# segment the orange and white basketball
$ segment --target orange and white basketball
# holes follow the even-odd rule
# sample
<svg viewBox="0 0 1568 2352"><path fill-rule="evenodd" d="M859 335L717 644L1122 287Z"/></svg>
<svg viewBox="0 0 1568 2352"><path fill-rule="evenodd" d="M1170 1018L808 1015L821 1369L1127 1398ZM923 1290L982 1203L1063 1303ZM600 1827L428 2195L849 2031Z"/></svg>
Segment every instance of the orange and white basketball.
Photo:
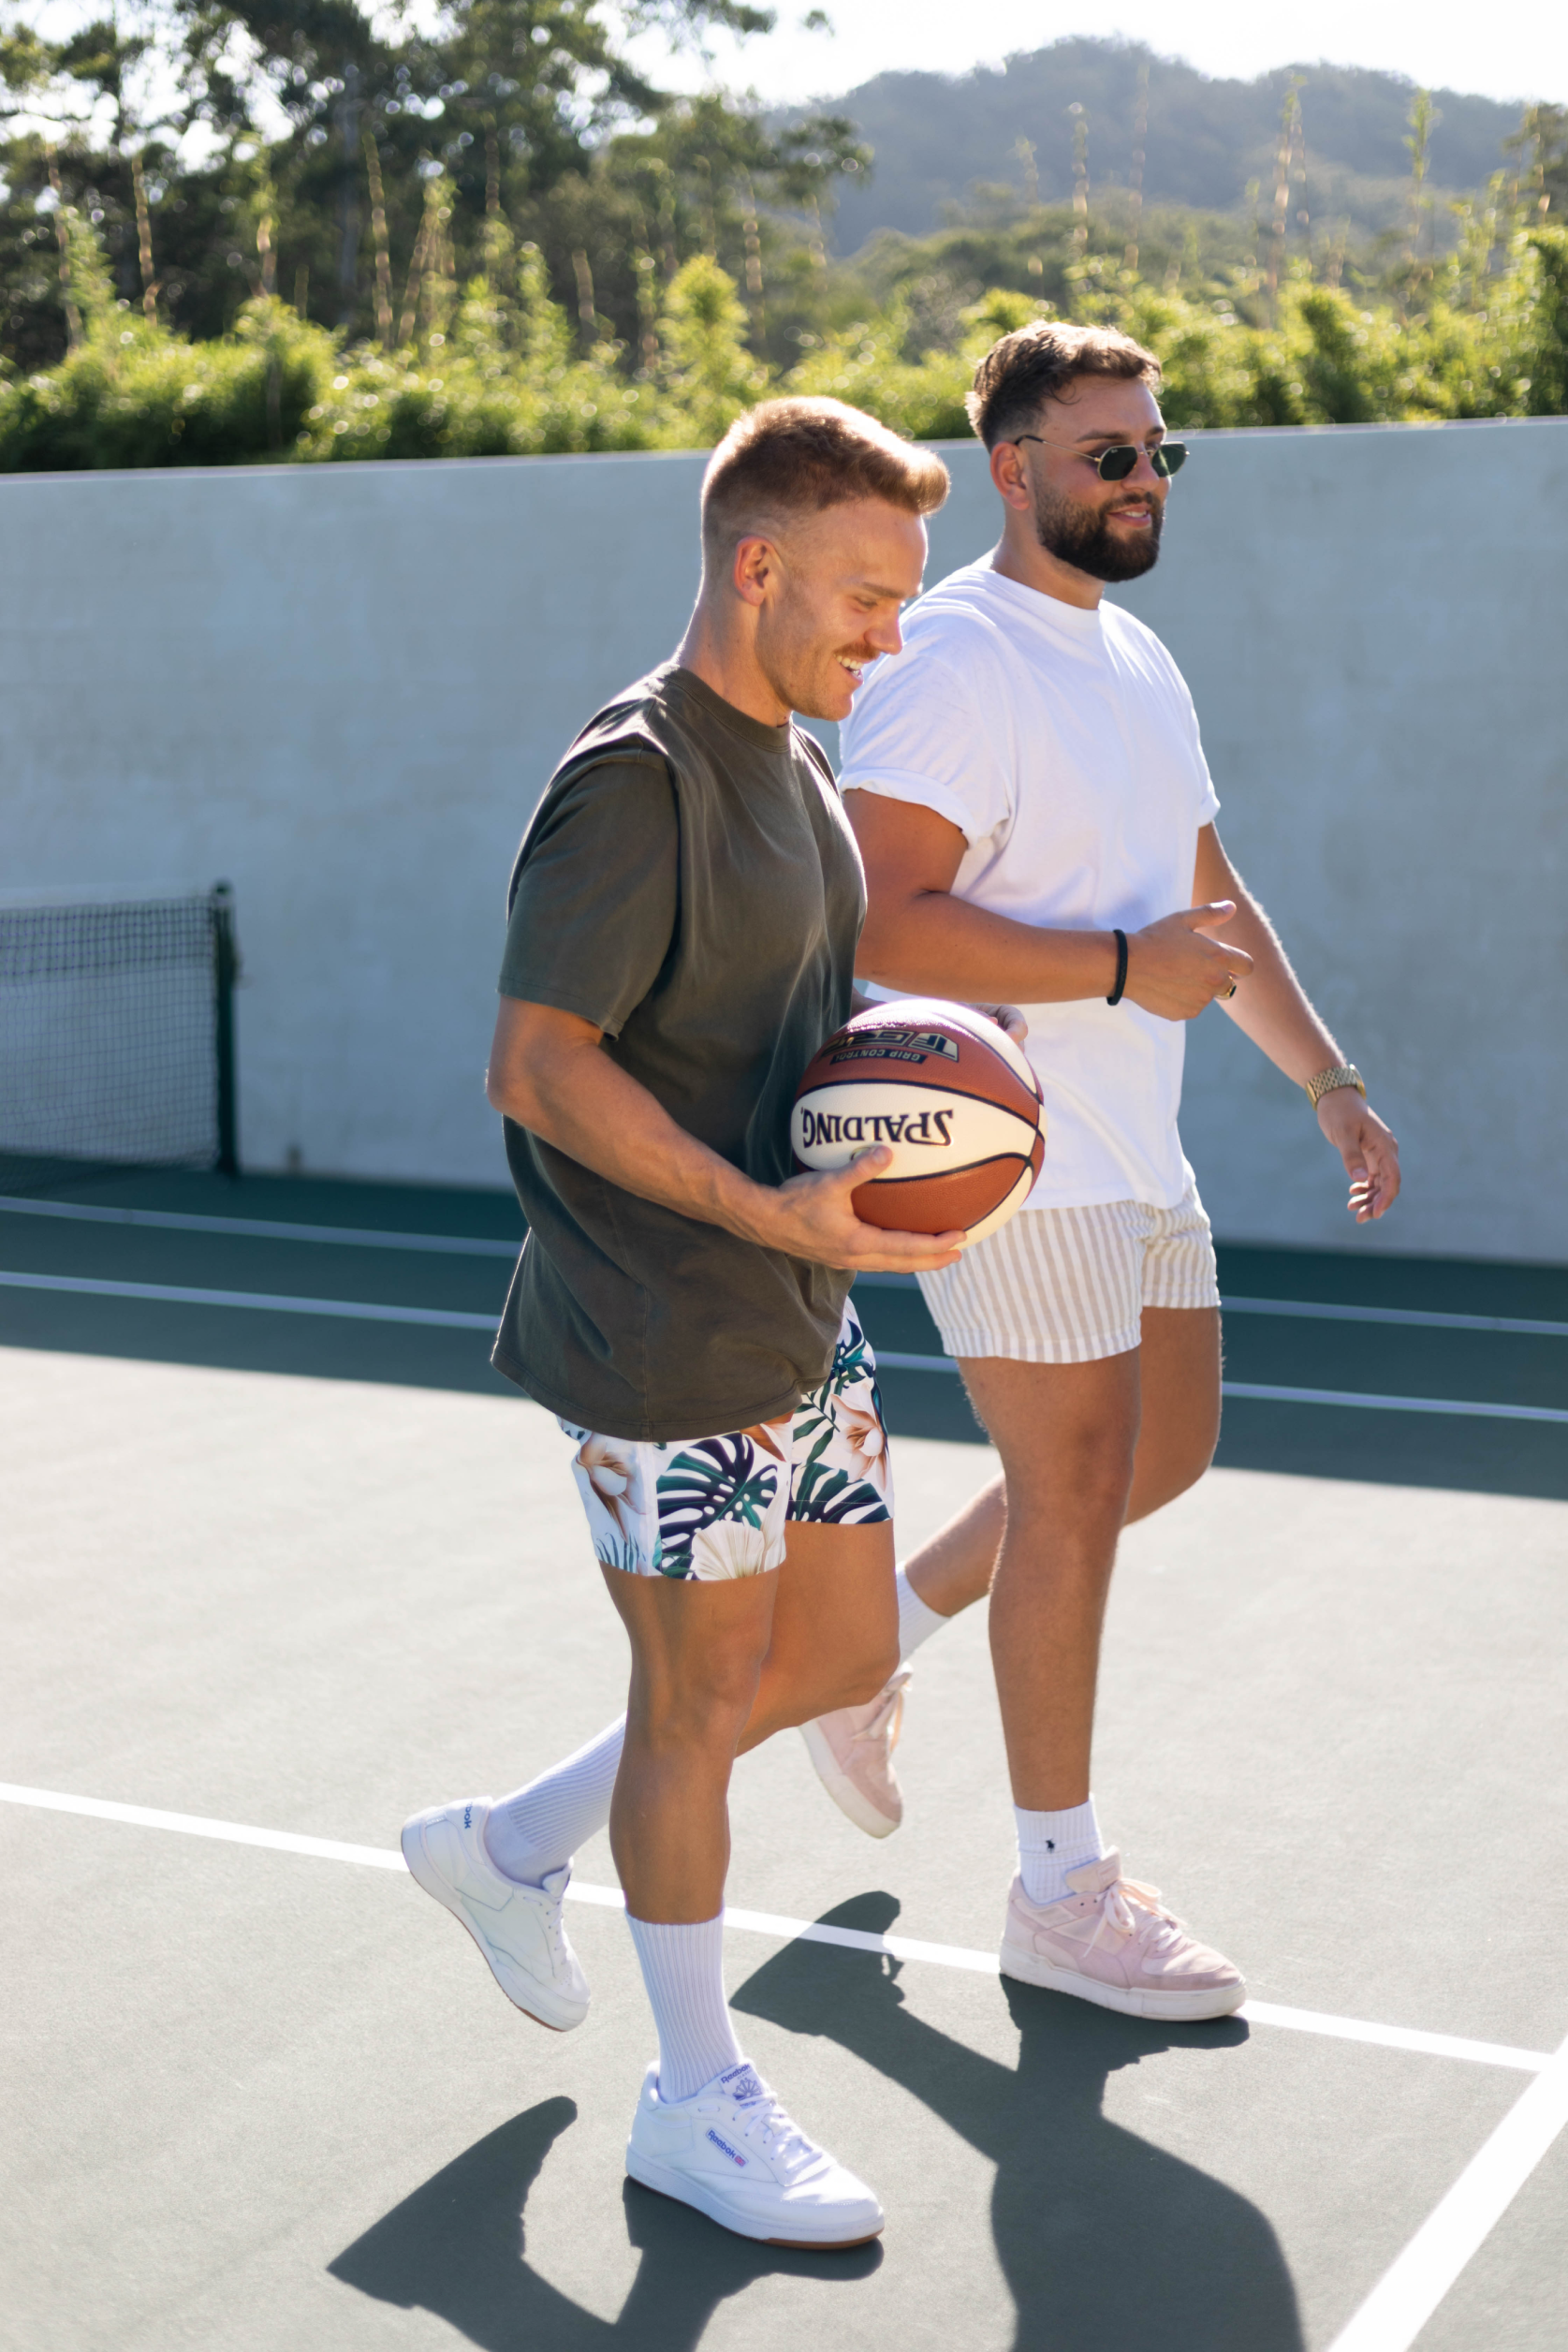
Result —
<svg viewBox="0 0 1568 2352"><path fill-rule="evenodd" d="M842 1169L869 1147L884 1143L895 1153L891 1167L851 1195L861 1220L887 1229L933 1233L962 1228L965 1247L995 1231L1022 1205L1039 1172L1045 1152L1044 1111L1038 1081L1021 1049L985 1015L943 999L892 999L859 1013L821 1048L804 1073L792 1111L791 1143L798 1170Z"/></svg>

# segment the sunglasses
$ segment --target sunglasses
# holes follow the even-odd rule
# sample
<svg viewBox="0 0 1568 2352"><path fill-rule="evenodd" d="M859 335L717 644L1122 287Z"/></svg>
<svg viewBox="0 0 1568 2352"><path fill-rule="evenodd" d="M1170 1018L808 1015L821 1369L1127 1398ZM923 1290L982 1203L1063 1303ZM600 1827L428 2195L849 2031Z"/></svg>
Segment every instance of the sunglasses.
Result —
<svg viewBox="0 0 1568 2352"><path fill-rule="evenodd" d="M1101 480L1111 482L1122 480L1134 473L1140 456L1146 453L1133 444L1121 444L1106 449L1097 460L1085 457L1085 462L1092 463ZM1153 471L1162 478L1168 478L1180 471L1189 453L1187 444L1166 440L1147 452ZM1071 448L1076 447L1052 437L1031 434L1014 435L1016 441L1037 441L1047 445Z"/></svg>

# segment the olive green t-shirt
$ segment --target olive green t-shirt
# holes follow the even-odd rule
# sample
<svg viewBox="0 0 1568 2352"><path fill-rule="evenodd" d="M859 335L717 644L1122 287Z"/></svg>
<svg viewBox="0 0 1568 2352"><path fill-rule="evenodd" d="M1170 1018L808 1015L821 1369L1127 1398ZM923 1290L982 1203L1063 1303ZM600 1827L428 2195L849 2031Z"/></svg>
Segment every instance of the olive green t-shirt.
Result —
<svg viewBox="0 0 1568 2352"><path fill-rule="evenodd" d="M668 664L632 687L590 723L553 778L524 837L513 873L500 993L575 1013L604 1031L601 1047L685 1129L761 1183L778 1184L791 1173L788 1118L799 1080L821 1042L850 1015L854 958L865 905L861 863L825 756L799 728L768 727L735 709L689 671ZM506 1153L529 1229L493 1350L496 1366L553 1412L597 1433L660 1442L720 1434L787 1413L828 1371L850 1275L796 1260L637 1197L507 1120Z"/></svg>

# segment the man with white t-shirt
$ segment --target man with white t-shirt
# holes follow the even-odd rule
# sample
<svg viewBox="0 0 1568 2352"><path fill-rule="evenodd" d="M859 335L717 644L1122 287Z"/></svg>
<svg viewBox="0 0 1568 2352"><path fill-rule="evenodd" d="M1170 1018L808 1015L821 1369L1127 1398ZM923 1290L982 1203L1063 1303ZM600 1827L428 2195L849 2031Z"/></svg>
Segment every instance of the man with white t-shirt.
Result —
<svg viewBox="0 0 1568 2352"><path fill-rule="evenodd" d="M1018 1004L1046 1099L1048 1141L1042 1177L1014 1221L920 1286L1004 1465L995 1480L900 1571L901 1669L878 1700L805 1727L818 1773L847 1814L875 1835L896 1828L902 1807L891 1763L913 1648L989 1590L991 1644L1015 1803L1019 1856L1001 1951L1004 1973L1136 2014L1186 2020L1229 2013L1246 1990L1232 1963L1193 1939L1102 1840L1090 1790L1091 1739L1103 1614L1120 1530L1193 1485L1211 1460L1221 1415L1219 1301L1209 1227L1177 1132L1186 1022L1213 1001L1309 1095L1324 1136L1341 1154L1358 1223L1382 1215L1399 1192L1398 1145L1297 980L1271 926L1224 856L1192 698L1171 657L1149 629L1101 594L1154 565L1169 483L1187 452L1165 438L1154 356L1116 331L1041 321L1003 338L979 364L968 407L1004 510L998 547L931 588L906 618L903 652L871 673L843 730L843 786L867 869L870 906L857 969L897 992Z"/></svg>

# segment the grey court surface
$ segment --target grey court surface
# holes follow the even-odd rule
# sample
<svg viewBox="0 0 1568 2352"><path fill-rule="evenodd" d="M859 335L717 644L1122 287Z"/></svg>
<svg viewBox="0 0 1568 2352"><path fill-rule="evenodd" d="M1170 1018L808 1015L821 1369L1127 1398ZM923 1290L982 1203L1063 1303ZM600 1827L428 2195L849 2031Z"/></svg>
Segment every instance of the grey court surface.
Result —
<svg viewBox="0 0 1568 2352"><path fill-rule="evenodd" d="M1542 2064L1568 2036L1562 1659L1568 1615L1568 1428L1562 1420L1232 1398L1220 1468L1124 1543L1107 1648L1096 1796L1130 1866L1245 1967L1254 2006L1240 2021L1166 2030L1013 1987L988 1971L1010 1864L1010 1824L981 1611L921 1651L900 1759L910 1817L887 1844L867 1841L826 1802L792 1734L738 1769L732 1905L727 1967L747 2048L806 2124L876 2184L890 2217L880 2247L836 2258L756 2249L623 2182L621 2149L652 2035L623 1921L592 1900L568 1914L595 1996L583 2028L557 2038L511 2012L463 1936L388 1860L404 1815L433 1799L513 1786L595 1730L623 1702L625 1650L593 1568L554 1424L489 1374L479 1320L493 1312L515 1218L505 1198L300 1183L128 1178L46 1186L56 1206L150 1213L156 1224L0 1208L0 1592L5 2091L0 2124L0 2345L24 2352L133 2347L751 2347L950 2346L1118 2352L1536 2352L1566 2343L1564 2063ZM1564 1411L1568 1338L1518 1324L1568 1324L1568 1277L1530 1271L1228 1252L1223 1280L1234 1299L1449 1317L1439 1324L1236 1310L1227 1325L1227 1374L1237 1386ZM888 1373L905 1549L991 1473L948 1375ZM910 1293L867 1290L861 1308L888 1353L931 1357L937 1344ZM614 1888L602 1838L578 1858L586 1889ZM497 1248L381 1247L387 1231ZM789 1922L824 1921L850 1942L802 1940ZM212 1834L240 1824L306 1850Z"/></svg>

